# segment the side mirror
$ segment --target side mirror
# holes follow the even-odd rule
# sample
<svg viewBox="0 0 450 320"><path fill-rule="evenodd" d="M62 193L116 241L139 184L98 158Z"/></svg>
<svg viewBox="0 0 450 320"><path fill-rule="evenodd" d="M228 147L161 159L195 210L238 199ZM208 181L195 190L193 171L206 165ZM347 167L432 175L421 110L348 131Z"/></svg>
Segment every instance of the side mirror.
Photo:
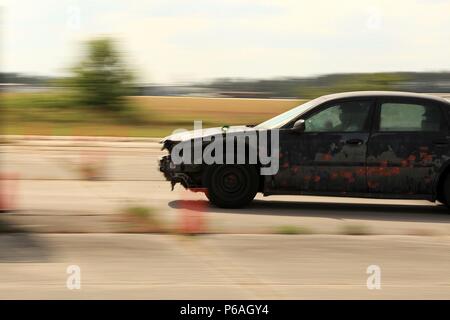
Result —
<svg viewBox="0 0 450 320"><path fill-rule="evenodd" d="M298 132L304 132L305 130L305 120L301 119L297 120L294 124L292 128L293 131Z"/></svg>

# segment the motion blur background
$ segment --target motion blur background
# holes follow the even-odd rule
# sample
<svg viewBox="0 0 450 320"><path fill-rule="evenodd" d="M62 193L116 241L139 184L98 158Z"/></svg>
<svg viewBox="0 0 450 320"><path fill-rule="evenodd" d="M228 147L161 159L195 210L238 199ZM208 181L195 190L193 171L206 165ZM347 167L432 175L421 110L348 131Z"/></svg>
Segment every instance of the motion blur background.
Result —
<svg viewBox="0 0 450 320"><path fill-rule="evenodd" d="M450 50L450 36L449 1L442 0L384 1L346 1L338 5L328 1L265 1L241 0L219 1L106 1L44 0L37 4L31 1L3 1L1 14L2 28L1 49L2 65L1 84L4 92L5 134L162 136L181 126L192 126L193 119L203 119L207 125L238 124L261 121L299 103L237 100L208 100L204 98L308 99L331 92L359 90L395 90L440 93L450 93L448 58ZM154 96L196 97L197 99L161 99ZM221 115L209 114L209 110L220 111Z"/></svg>
<svg viewBox="0 0 450 320"><path fill-rule="evenodd" d="M445 208L422 201L387 201L309 197L261 197L249 208L232 211L210 207L203 196L176 189L173 193L157 169L160 138L179 128L191 129L195 120L202 120L204 127L245 124L256 124L312 98L329 93L360 90L393 90L423 92L450 98L450 0L357 1L243 0L90 0L0 0L0 102L1 122L0 221L0 298L375 298L450 298L450 217ZM385 286L382 291L366 289L367 266L380 265ZM81 291L66 288L66 266L79 264L83 277ZM199 237L181 236L190 233L203 234Z"/></svg>

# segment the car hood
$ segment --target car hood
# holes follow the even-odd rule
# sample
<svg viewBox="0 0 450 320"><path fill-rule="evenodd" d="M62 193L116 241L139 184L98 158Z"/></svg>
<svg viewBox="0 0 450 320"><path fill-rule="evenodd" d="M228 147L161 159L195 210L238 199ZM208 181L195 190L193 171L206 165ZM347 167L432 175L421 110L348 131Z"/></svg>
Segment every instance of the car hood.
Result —
<svg viewBox="0 0 450 320"><path fill-rule="evenodd" d="M243 132L241 133L257 130L251 127L245 126L233 126L229 127L223 126L225 127L219 127L195 130L179 132L168 136L162 139L159 143L163 143L167 141L180 142L198 138L202 138L216 135L226 133L230 133Z"/></svg>

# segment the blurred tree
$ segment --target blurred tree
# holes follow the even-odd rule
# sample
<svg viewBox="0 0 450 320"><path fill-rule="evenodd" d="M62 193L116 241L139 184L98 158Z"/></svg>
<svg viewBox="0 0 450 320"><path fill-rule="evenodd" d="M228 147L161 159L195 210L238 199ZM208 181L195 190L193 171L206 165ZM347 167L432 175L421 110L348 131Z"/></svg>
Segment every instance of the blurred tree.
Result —
<svg viewBox="0 0 450 320"><path fill-rule="evenodd" d="M112 39L106 38L102 38L89 41L86 44L86 55L73 70L74 76L70 81L72 85L77 91L80 102L86 105L107 110L121 110L125 105L125 96L132 95L134 90L133 83L134 77L132 73L126 66Z"/></svg>

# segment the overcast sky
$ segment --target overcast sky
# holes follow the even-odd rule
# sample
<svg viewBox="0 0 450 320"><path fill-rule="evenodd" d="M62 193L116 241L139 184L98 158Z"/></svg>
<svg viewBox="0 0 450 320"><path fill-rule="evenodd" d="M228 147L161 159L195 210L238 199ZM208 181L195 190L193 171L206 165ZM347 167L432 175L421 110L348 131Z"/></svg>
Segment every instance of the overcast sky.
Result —
<svg viewBox="0 0 450 320"><path fill-rule="evenodd" d="M62 75L80 54L82 41L95 37L107 35L118 39L124 54L143 82L170 83L226 77L264 78L286 76L305 76L337 72L393 71L437 71L450 70L450 0L348 0L336 1L326 0L79 0L0 0L2 26L0 43L2 71L46 75Z"/></svg>

